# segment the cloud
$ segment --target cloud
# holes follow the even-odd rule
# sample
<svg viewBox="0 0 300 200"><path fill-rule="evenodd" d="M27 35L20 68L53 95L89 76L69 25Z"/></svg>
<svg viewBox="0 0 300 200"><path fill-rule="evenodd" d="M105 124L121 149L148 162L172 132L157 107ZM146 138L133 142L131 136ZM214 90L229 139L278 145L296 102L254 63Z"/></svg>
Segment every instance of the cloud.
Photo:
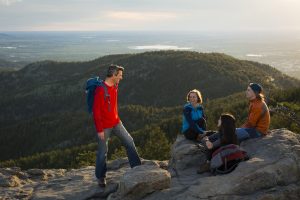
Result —
<svg viewBox="0 0 300 200"><path fill-rule="evenodd" d="M230 0L226 1L214 0L207 1L203 0L166 0L162 1L154 0L121 0L117 1L95 0L0 0L0 31L27 30L36 30L40 27L44 30L137 30L163 30L220 31L249 30L299 30L300 4L300 0Z"/></svg>
<svg viewBox="0 0 300 200"><path fill-rule="evenodd" d="M18 2L22 2L22 0L0 0L0 5L10 6L11 5Z"/></svg>
<svg viewBox="0 0 300 200"><path fill-rule="evenodd" d="M117 11L112 11L107 13L107 17L112 18L110 19L123 20L141 21L145 21L162 20L175 19L177 14L165 12L135 12Z"/></svg>
<svg viewBox="0 0 300 200"><path fill-rule="evenodd" d="M142 50L190 50L193 48L191 47L182 47L167 45L163 45L157 44L159 45L152 45L138 46L128 47L129 49Z"/></svg>
<svg viewBox="0 0 300 200"><path fill-rule="evenodd" d="M88 22L84 22L84 24L82 21L74 22L61 22L49 23L41 25L37 25L31 28L30 31L49 31L53 30L60 31L78 31L87 30L91 31L108 30L112 30L117 28L115 27L119 27L119 24L115 24L102 22L96 22L92 21Z"/></svg>

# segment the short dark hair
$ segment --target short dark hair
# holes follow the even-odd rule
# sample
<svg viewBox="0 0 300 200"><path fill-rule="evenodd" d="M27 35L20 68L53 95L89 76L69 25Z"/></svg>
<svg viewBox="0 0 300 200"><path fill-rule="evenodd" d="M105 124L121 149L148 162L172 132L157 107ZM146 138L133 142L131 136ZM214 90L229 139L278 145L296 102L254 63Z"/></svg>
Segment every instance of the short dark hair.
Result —
<svg viewBox="0 0 300 200"><path fill-rule="evenodd" d="M108 77L112 77L113 75L117 75L119 71L124 71L124 67L117 65L112 64L108 67L107 74L106 76Z"/></svg>

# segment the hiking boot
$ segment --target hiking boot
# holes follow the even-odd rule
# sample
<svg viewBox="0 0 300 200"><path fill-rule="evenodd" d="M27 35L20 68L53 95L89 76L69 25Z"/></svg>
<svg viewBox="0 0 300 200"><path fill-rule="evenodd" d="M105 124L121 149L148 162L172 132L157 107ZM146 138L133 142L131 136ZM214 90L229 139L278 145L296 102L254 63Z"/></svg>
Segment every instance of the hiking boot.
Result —
<svg viewBox="0 0 300 200"><path fill-rule="evenodd" d="M105 178L102 178L98 179L98 185L101 187L105 187L106 185L106 179Z"/></svg>
<svg viewBox="0 0 300 200"><path fill-rule="evenodd" d="M200 166L198 170L197 171L198 174L202 174L202 173L210 171L210 164L211 163L207 162L201 165Z"/></svg>

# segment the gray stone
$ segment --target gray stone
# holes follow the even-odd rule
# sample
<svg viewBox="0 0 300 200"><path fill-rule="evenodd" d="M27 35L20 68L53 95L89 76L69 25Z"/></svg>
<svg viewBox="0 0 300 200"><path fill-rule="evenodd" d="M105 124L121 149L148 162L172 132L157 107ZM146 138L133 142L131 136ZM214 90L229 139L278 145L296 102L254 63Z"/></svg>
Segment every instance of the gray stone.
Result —
<svg viewBox="0 0 300 200"><path fill-rule="evenodd" d="M251 159L245 162L240 163L238 167L230 174L215 176L208 175L200 178L183 193L179 196L202 198L204 199L214 197L217 199L223 199L227 196L229 200L234 196L238 199L243 199L238 196L242 196L257 199L259 195L261 199L263 195L255 194L264 191L269 191L270 189L280 187L282 191L285 188L292 188L291 185L300 183L300 164L299 162L300 154L298 150L299 140L297 135L285 129L273 130L270 135L262 138L250 139L242 143L241 146L250 154ZM293 188L290 195L299 197L299 190ZM272 196L277 198L276 195L270 195Z"/></svg>
<svg viewBox="0 0 300 200"><path fill-rule="evenodd" d="M0 174L0 187L15 187L20 186L20 182L21 182L19 178L16 176L14 176L10 175L6 176L2 174Z"/></svg>
<svg viewBox="0 0 300 200"><path fill-rule="evenodd" d="M119 187L119 192L122 198L135 199L140 199L148 194L158 190L169 188L170 184L171 177L168 171L162 169L154 165L142 165L134 168L125 173L124 176L121 177Z"/></svg>
<svg viewBox="0 0 300 200"><path fill-rule="evenodd" d="M110 170L116 170L121 168L125 166L129 166L129 162L127 158L124 157L124 158L117 159L112 161L109 161L107 164L107 169Z"/></svg>
<svg viewBox="0 0 300 200"><path fill-rule="evenodd" d="M34 169L23 171L19 168L8 168L0 169L0 199L31 199L35 200L56 199L66 199L79 200L83 199L98 200L102 199L117 200L141 199L148 200L162 200L166 199L179 200L194 200L199 199L222 200L240 200L244 199L257 200L282 200L300 199L300 136L285 129L272 130L270 135L261 138L245 140L241 145L250 155L250 160L243 162L230 174L213 176L209 172L200 175L196 173L198 166L206 160L201 148L194 143L185 139L180 134L172 148L172 154L167 171L163 169L167 167L167 161L142 160L143 165L131 169L128 164L127 158L120 159L110 162L107 174L107 186L104 190L98 186L94 174L94 167L67 170L63 169ZM169 173L173 174L171 178Z"/></svg>
<svg viewBox="0 0 300 200"><path fill-rule="evenodd" d="M0 173L7 175L14 175L21 179L28 179L29 177L30 176L26 173L21 171L21 169L17 167L12 167L14 168L4 168L0 169Z"/></svg>
<svg viewBox="0 0 300 200"><path fill-rule="evenodd" d="M94 175L94 167L88 167L84 168L78 169L73 169L69 171L65 172L64 176L62 177L49 178L48 182L42 182L37 186L33 195L31 199L34 200L57 199L68 199L72 200L93 199L100 199L105 198L111 193L116 192L118 185L118 181L124 172L122 171L109 171L107 174L107 179L108 185L104 189L99 187L97 183L96 179Z"/></svg>
<svg viewBox="0 0 300 200"><path fill-rule="evenodd" d="M169 164L169 169L174 172L171 172L173 176L185 174L185 170L192 170L196 171L199 166L205 162L206 162L206 156L203 150L204 148L203 146L196 143L192 141L185 139L183 135L179 135L176 140L172 147L171 152L171 158Z"/></svg>
<svg viewBox="0 0 300 200"><path fill-rule="evenodd" d="M43 171L45 170L39 169L31 169L27 170L27 173L33 176L42 176L47 174Z"/></svg>

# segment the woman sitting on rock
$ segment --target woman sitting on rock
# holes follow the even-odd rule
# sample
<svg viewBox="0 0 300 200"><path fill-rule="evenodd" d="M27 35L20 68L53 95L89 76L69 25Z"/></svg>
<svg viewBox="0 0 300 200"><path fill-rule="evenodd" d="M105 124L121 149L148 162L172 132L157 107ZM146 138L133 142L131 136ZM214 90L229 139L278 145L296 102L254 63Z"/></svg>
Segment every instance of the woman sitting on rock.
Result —
<svg viewBox="0 0 300 200"><path fill-rule="evenodd" d="M255 83L250 83L247 88L246 93L246 97L249 101L249 109L248 116L246 121L240 128L236 128L236 132L237 138L239 143L243 141L251 138L255 138L263 136L267 134L270 124L270 115L268 107L264 100L264 96L262 92L262 88L259 84ZM217 134L210 138L214 141L214 147L216 148L220 146L220 139Z"/></svg>
<svg viewBox="0 0 300 200"><path fill-rule="evenodd" d="M197 172L198 173L202 173L208 171L210 168L210 161L212 157L212 153L218 148L229 144L238 144L237 136L235 130L236 132L236 121L234 116L228 113L223 113L220 117L218 121L218 125L219 131L214 134L210 136L205 136L202 140L203 145L206 149L206 153L207 161L205 164L201 165Z"/></svg>
<svg viewBox="0 0 300 200"><path fill-rule="evenodd" d="M264 100L263 90L261 86L262 85L260 85L256 83L250 83L247 88L246 93L246 97L249 101L249 108L248 117L246 121L241 127L236 129L236 132L239 142L241 142L247 139L260 137L266 135L268 131L270 123L270 115L268 107Z"/></svg>
<svg viewBox="0 0 300 200"><path fill-rule="evenodd" d="M183 114L183 119L182 132L187 139L198 141L202 141L201 140L205 134L204 133L206 129L206 122L204 113L202 105L202 98L201 94L199 90L194 89L194 90L189 91L187 95L187 104L184 105Z"/></svg>

